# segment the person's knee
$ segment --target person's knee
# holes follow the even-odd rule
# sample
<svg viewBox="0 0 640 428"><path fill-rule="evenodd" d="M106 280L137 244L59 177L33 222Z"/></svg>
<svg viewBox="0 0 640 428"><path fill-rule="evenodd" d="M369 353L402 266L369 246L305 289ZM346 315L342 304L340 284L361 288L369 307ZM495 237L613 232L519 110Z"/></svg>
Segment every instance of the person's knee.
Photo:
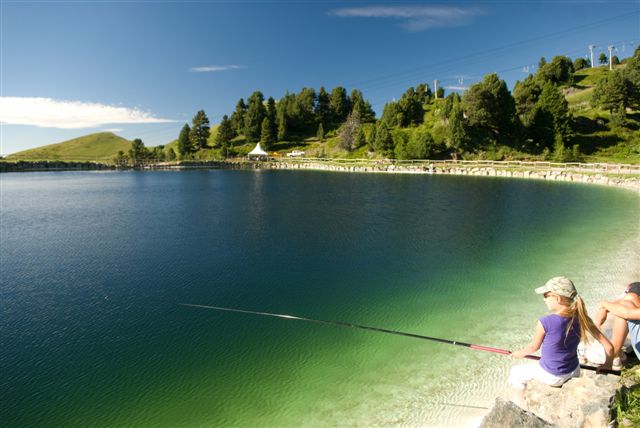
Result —
<svg viewBox="0 0 640 428"><path fill-rule="evenodd" d="M511 368L509 377L508 382L514 389L525 390L528 378L526 374L526 370L523 365L518 365Z"/></svg>

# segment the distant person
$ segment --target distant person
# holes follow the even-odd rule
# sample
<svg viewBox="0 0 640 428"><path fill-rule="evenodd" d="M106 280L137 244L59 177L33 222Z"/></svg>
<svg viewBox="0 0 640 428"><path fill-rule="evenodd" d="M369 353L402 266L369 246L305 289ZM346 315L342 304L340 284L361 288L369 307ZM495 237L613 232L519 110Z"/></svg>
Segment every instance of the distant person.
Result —
<svg viewBox="0 0 640 428"><path fill-rule="evenodd" d="M511 368L509 383L517 391L516 403L524 407L524 400L526 385L530 380L535 379L550 386L559 387L571 378L580 376L580 365L577 353L578 345L580 341L588 342L588 332L601 343L607 355L604 367L610 366L613 355L613 346L588 316L583 300L577 294L574 284L570 279L561 276L552 278L543 286L535 289L535 293L544 295L544 301L551 314L540 318L537 323L532 341L524 348L512 353L513 358L522 358L535 352L542 348L540 362L518 365Z"/></svg>
<svg viewBox="0 0 640 428"><path fill-rule="evenodd" d="M625 341L627 334L629 334L633 351L640 360L640 282L633 282L626 287L625 295L617 300L600 302L600 310L595 320L596 326L601 326L607 318L608 313L613 314L612 321L612 336L611 341L613 345L613 369L620 369L622 365L621 355L620 353Z"/></svg>

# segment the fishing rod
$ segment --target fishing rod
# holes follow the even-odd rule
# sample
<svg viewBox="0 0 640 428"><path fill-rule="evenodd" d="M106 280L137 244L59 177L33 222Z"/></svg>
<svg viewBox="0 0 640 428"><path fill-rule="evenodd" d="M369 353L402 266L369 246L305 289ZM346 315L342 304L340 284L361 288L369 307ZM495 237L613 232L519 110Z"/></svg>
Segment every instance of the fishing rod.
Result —
<svg viewBox="0 0 640 428"><path fill-rule="evenodd" d="M474 344L445 339L381 328L361 325L346 322L322 320L283 314L272 313L214 306L184 303L179 303L180 306L200 308L239 313L303 321L326 325L330 325L372 331L414 338L470 348L471 349L506 355L512 355L511 351L503 349ZM583 364L579 364L581 368L588 370L596 371L600 373L618 375L622 374L620 370L605 369ZM523 358L534 360L540 360L540 356L531 355L527 355Z"/></svg>

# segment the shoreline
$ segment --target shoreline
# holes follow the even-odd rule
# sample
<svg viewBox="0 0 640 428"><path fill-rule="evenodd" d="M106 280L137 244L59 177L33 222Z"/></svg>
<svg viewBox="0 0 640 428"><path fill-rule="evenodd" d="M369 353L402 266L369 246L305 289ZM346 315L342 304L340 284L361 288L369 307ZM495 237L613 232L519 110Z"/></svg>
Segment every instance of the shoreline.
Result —
<svg viewBox="0 0 640 428"><path fill-rule="evenodd" d="M305 170L358 173L444 175L513 178L579 183L621 188L630 190L640 195L640 166L604 164L555 164L547 162L466 161L370 161L339 159L320 160L284 160L250 161L243 160L225 161L187 161L152 163L135 167L121 167L93 162L62 162L58 161L28 162L23 161L12 163L0 162L0 172L28 172L79 171L98 170L103 171L140 170L179 170L202 169L263 170Z"/></svg>
<svg viewBox="0 0 640 428"><path fill-rule="evenodd" d="M341 172L372 173L411 174L469 176L511 178L569 182L600 185L627 189L640 194L640 174L625 174L631 177L611 176L601 173L590 174L571 171L553 169L539 170L531 170L527 169L517 170L484 166L467 167L463 166L417 165L409 165L381 164L376 166L340 165L312 162L289 163L285 162L265 162L257 165L255 169L311 170Z"/></svg>

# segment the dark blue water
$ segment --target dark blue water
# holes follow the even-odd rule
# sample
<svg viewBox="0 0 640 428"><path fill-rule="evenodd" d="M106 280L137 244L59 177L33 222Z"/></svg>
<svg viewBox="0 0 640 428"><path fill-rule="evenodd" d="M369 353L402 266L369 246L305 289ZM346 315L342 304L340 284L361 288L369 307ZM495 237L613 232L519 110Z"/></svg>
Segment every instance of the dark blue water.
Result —
<svg viewBox="0 0 640 428"><path fill-rule="evenodd" d="M468 353L452 364L450 351L441 345L376 334L178 306L179 302L223 306L353 322L499 346L512 346L528 335L532 317L521 321L519 314L538 308L530 289L559 274L573 275L591 289L590 275L611 261L596 260L602 254L617 255L620 248L638 252L638 195L619 190L566 184L454 177L365 175L310 172L201 170L176 172L92 172L1 174L1 243L0 420L4 426L114 426L364 424L447 422L457 409L424 406L424 401L443 396L460 386L443 369L460 363L460 371L488 371L492 390L503 380L504 364L500 357L481 358ZM630 261L619 260L622 272Z"/></svg>

